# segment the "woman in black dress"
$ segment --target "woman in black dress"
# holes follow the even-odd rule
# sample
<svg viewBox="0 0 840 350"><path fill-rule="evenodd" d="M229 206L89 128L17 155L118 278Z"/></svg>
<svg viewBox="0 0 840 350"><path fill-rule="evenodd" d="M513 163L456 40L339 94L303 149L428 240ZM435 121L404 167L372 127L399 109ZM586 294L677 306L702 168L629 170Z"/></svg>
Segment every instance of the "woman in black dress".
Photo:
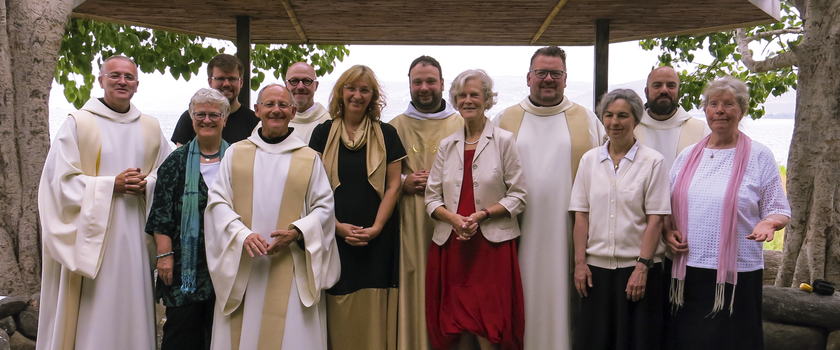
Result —
<svg viewBox="0 0 840 350"><path fill-rule="evenodd" d="M400 185L401 161L406 155L395 128L378 120L385 103L377 78L369 67L357 65L343 73L336 83L330 98L330 112L333 119L315 127L309 146L320 153L335 194L337 243L341 262L341 278L334 287L327 291L329 340L333 349L394 349L396 342L396 329L398 274L399 224L395 206Z"/></svg>

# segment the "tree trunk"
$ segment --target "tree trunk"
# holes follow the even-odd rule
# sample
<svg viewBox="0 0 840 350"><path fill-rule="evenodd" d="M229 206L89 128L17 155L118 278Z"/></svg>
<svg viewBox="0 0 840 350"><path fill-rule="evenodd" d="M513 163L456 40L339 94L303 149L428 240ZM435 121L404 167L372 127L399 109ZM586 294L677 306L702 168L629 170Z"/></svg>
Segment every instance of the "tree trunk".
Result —
<svg viewBox="0 0 840 350"><path fill-rule="evenodd" d="M792 211L792 217L785 235L782 264L776 280L776 286L796 286L803 282L810 283L819 277L840 284L840 108L840 23L840 0L799 0L794 2L804 21L805 33L800 44L793 46L799 65L796 118L789 156L787 189Z"/></svg>
<svg viewBox="0 0 840 350"><path fill-rule="evenodd" d="M37 189L43 165L49 146L48 109L48 98L64 30L73 6L73 0L1 0L0 5L0 295L28 294L40 289L41 255L37 201Z"/></svg>

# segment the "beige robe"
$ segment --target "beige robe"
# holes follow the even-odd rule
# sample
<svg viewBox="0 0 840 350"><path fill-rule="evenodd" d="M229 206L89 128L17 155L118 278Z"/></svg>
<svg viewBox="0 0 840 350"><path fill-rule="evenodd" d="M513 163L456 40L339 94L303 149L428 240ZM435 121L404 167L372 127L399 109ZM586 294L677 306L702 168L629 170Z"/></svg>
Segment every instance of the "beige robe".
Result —
<svg viewBox="0 0 840 350"><path fill-rule="evenodd" d="M525 331L524 346L526 350L565 350L571 347L570 301L577 298L571 277L572 229L573 219L568 211L573 181L572 176L572 148L569 128L564 111L572 107L573 103L565 96L560 105L549 107L536 107L526 97L519 105L526 110L515 142L522 162L523 172L528 182L528 205L520 218L521 236L518 252L525 304ZM586 130L578 130L580 138L588 139L590 147L596 147L604 142L605 132L602 124L595 114L587 110ZM501 119L498 115L493 121L499 126Z"/></svg>
<svg viewBox="0 0 840 350"><path fill-rule="evenodd" d="M400 275L398 333L398 350L431 349L426 329L425 306L425 279L427 256L434 229L434 221L425 212L424 194L408 195L404 193L399 201L400 219L400 252L399 271ZM431 170L440 141L463 127L464 121L459 115L450 109L448 116L438 119L418 119L423 116L417 112L413 117L402 113L388 123L395 127L408 155L402 162L402 174L406 175L422 170Z"/></svg>
<svg viewBox="0 0 840 350"><path fill-rule="evenodd" d="M270 232L275 232L287 179L293 173L289 167L293 151L306 146L298 138L290 137L277 144L267 144L255 133L248 137L257 147L254 163L252 224L249 229L233 209L234 197L232 178L233 152L238 145L231 146L222 160L217 178L208 193L208 203L205 215L205 231L208 266L217 295L211 349L231 349L232 342L231 321L234 310L242 313L241 337L237 347L241 350L263 350L258 345L262 335L261 328L266 300L274 295L288 295L286 312L282 340L274 349L296 349L327 350L325 290L335 284L339 277L340 267L334 237L335 224L333 193L320 159L316 156L299 220L293 221L291 225L301 230L304 237L303 250L295 242L290 245L294 271L289 291L268 290L271 256L250 257L243 247L245 238L255 232L261 234L267 242L271 242Z"/></svg>
<svg viewBox="0 0 840 350"><path fill-rule="evenodd" d="M151 127L141 127L141 112L132 104L128 113L115 113L95 98L88 101L82 109L93 114L92 118L79 122L86 128L77 133L77 120L73 117L67 118L55 137L46 160L39 188L39 201L43 246L43 262L40 317L36 349L41 350L78 349L135 349L154 350L156 345L153 306L152 274L155 250L154 238L144 232L147 212L147 203L151 203L156 178L154 173L171 150L156 121L150 116ZM114 193L115 176L132 167L139 167L148 175L145 196ZM80 151L80 144L98 143L101 149L97 171L95 150ZM88 135L87 139L79 140L79 134ZM86 132L98 129L98 136Z"/></svg>
<svg viewBox="0 0 840 350"><path fill-rule="evenodd" d="M652 148L663 155L665 160L665 169L670 171L675 159L684 148L700 141L702 138L712 133L705 121L693 117L685 111L681 106L677 110L671 118L661 121L654 119L649 115L647 109L643 114L640 124L637 125L634 131L635 136L642 144Z"/></svg>
<svg viewBox="0 0 840 350"><path fill-rule="evenodd" d="M317 102L306 111L298 111L294 119L290 122L289 126L294 128L296 130L292 133L302 140L308 145L312 133L315 127L327 120L332 119L328 111L324 106Z"/></svg>

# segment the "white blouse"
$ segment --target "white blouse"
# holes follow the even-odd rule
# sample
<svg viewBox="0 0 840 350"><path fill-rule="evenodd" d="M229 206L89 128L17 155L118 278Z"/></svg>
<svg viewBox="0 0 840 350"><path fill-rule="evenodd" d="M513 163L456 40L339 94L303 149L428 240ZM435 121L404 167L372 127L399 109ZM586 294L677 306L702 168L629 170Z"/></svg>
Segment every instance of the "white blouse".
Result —
<svg viewBox="0 0 840 350"><path fill-rule="evenodd" d="M688 244L689 252L687 265L699 268L717 269L722 213L722 205L730 177L736 149L712 149L706 148L689 188L688 199ZM737 264L739 273L763 269L763 243L746 239L752 232L754 227L764 218L772 214L778 214L790 217L790 209L782 183L779 168L770 149L753 140L747 168L738 193L738 199L737 239L738 249ZM678 175L694 145L684 149L677 158L670 173L671 187L672 193Z"/></svg>

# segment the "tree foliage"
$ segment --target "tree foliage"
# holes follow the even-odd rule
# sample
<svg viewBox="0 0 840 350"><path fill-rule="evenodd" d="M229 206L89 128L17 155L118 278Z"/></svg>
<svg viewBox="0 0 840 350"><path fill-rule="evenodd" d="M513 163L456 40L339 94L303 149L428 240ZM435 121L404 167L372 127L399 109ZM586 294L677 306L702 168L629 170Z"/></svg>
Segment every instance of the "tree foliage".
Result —
<svg viewBox="0 0 840 350"><path fill-rule="evenodd" d="M797 87L797 75L795 57L790 47L799 43L802 37L802 22L796 9L787 0L781 2L781 22L735 30L694 36L688 35L642 40L639 45L646 50L660 50L659 65L673 65L681 75L681 104L687 110L700 107L702 90L713 78L729 74L746 82L750 89L750 100L747 114L756 120L766 114L763 105L769 95L778 96ZM746 47L750 42L763 46L762 55L766 57L761 63L769 63L762 66L756 65L752 58L753 53ZM712 57L712 62L696 62L695 57L701 55L702 50Z"/></svg>
<svg viewBox="0 0 840 350"><path fill-rule="evenodd" d="M54 80L63 86L65 98L79 109L90 97L90 93L96 81L93 66L101 64L102 59L114 55L124 55L133 59L143 73L159 72L163 75L168 70L173 78L189 80L193 75L198 74L200 67L225 49L212 46L218 40L197 36L181 34L138 27L74 18L67 25L61 46ZM306 60L315 67L318 77L332 72L335 61L342 61L349 51L344 45L271 45L258 44L252 45L251 58L253 67L250 85L252 90L257 90L264 80L267 72L279 79L290 65L296 62Z"/></svg>

